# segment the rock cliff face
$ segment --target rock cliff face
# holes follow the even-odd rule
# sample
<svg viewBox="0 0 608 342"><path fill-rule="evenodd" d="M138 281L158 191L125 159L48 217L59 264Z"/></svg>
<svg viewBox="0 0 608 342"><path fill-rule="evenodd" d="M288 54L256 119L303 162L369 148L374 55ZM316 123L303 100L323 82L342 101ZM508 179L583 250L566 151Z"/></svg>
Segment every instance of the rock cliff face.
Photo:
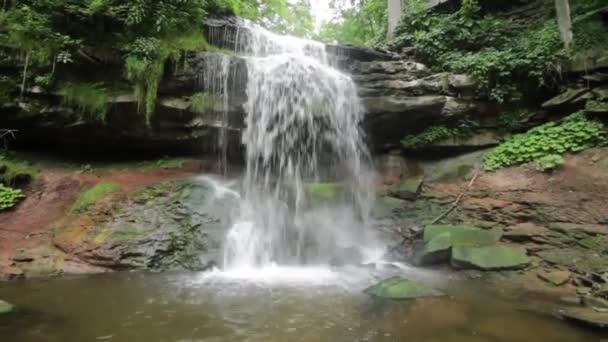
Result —
<svg viewBox="0 0 608 342"><path fill-rule="evenodd" d="M179 149L193 151L210 150L214 148L218 129L227 129L232 150L238 152L240 148L240 131L245 123L243 105L246 101L247 61L225 49L241 52L238 42L248 38L247 30L237 18L218 18L207 21L206 28L210 43L223 49L219 52L190 52L182 65L168 65L160 89L155 112L150 127L146 126L143 114L138 112L135 98L128 91L110 98L105 122L84 119L82 114L62 104L62 93L49 93L37 88L29 89L26 98L22 102L4 103L1 108L0 126L19 130L18 144L60 145L72 148L93 147L126 150L172 150ZM364 126L375 148L386 148L396 146L405 134L418 131L431 124L483 112L485 107L472 99L475 83L466 75L434 74L425 66L410 60L403 60L391 53L353 46L338 46L330 45L326 47L329 56L341 69L350 74L356 82L367 113ZM217 71L217 66L227 62L226 89L211 89L209 80ZM196 92L204 92L209 96L204 111L194 111L190 98ZM220 120L224 114L228 120Z"/></svg>

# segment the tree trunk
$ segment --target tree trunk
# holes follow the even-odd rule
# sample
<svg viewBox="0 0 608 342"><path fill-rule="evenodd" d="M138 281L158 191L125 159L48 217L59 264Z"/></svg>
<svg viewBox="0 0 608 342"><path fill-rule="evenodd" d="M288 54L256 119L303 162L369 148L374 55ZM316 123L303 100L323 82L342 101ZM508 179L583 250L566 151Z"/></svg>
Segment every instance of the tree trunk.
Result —
<svg viewBox="0 0 608 342"><path fill-rule="evenodd" d="M31 52L32 51L28 51L26 55L23 72L23 76L22 80L21 89L20 100L23 101L25 91L26 87L27 74L30 60Z"/></svg>
<svg viewBox="0 0 608 342"><path fill-rule="evenodd" d="M388 21L387 36L388 40L394 39L394 34L395 30L401 19L403 14L403 5L402 0L388 0Z"/></svg>
<svg viewBox="0 0 608 342"><path fill-rule="evenodd" d="M561 37L565 47L568 48L572 45L573 40L573 36L571 16L570 11L569 0L555 0L557 19L559 29Z"/></svg>

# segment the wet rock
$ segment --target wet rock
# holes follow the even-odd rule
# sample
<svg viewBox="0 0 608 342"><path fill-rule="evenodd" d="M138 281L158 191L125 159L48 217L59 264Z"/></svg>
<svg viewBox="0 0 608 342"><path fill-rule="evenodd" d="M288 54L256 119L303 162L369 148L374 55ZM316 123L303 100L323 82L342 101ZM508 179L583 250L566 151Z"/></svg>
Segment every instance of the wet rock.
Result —
<svg viewBox="0 0 608 342"><path fill-rule="evenodd" d="M389 194L394 197L405 200L415 200L420 193L423 183L422 178L410 178L400 182L400 183L396 185L389 190Z"/></svg>
<svg viewBox="0 0 608 342"><path fill-rule="evenodd" d="M450 259L452 244L451 234L446 232L436 236L426 243L424 245L422 249L418 254L417 258L417 262L421 265L430 265L449 261Z"/></svg>
<svg viewBox="0 0 608 342"><path fill-rule="evenodd" d="M87 228L84 233L72 233L69 227L59 232L55 240L56 245L68 252L75 254L82 260L92 265L116 269L187 270L204 270L220 259L220 244L228 224L228 217L235 200L229 196L222 198L216 198L210 185L204 181L188 180L163 183L147 188L133 195L123 203L117 204L116 213L107 222Z"/></svg>
<svg viewBox="0 0 608 342"><path fill-rule="evenodd" d="M480 246L496 244L500 239L502 233L501 229L484 230L473 226L459 225L461 226L443 225L431 225L425 227L424 234L424 244L421 250L417 254L417 262L423 265L429 265L449 261L452 247L461 246Z"/></svg>
<svg viewBox="0 0 608 342"><path fill-rule="evenodd" d="M439 291L432 288L424 284L397 276L384 280L373 286L364 290L364 293L377 298L398 300L403 299L412 299L424 297L429 297L442 296L443 294Z"/></svg>
<svg viewBox="0 0 608 342"><path fill-rule="evenodd" d="M558 265L564 267L581 274L597 272L602 272L608 269L608 259L595 251L577 247L570 247L564 246L564 247L548 249L537 253L537 255L550 264Z"/></svg>
<svg viewBox="0 0 608 342"><path fill-rule="evenodd" d="M543 103L541 107L548 109L561 109L565 110L572 109L575 104L576 100L588 92L588 90L584 88L580 88L576 89L570 89L559 95Z"/></svg>
<svg viewBox="0 0 608 342"><path fill-rule="evenodd" d="M605 313L598 312L591 309L579 308L568 308L559 310L555 313L561 318L580 324L596 328L603 329L608 329L608 315Z"/></svg>
<svg viewBox="0 0 608 342"><path fill-rule="evenodd" d="M590 296L582 296L581 299L582 303L586 306L593 309L598 312L601 312L608 313L608 301L601 298Z"/></svg>
<svg viewBox="0 0 608 342"><path fill-rule="evenodd" d="M446 233L450 234L450 241L453 246L480 246L496 244L500 239L503 233L501 229L497 229L485 230L474 226L466 225L430 225L425 227L424 234L424 243L428 242L440 235Z"/></svg>
<svg viewBox="0 0 608 342"><path fill-rule="evenodd" d="M521 269L526 267L530 264L530 260L526 253L525 249L501 245L499 246L471 247L463 246L453 247L452 252L452 257L451 262L454 267L461 268L472 268L487 271Z"/></svg>
<svg viewBox="0 0 608 342"><path fill-rule="evenodd" d="M537 276L541 279L551 284L556 286L560 286L565 284L569 282L571 278L571 273L567 271L543 271L545 270L537 272Z"/></svg>
<svg viewBox="0 0 608 342"><path fill-rule="evenodd" d="M15 306L9 303L2 300L0 300L0 314L5 314L13 312L16 308Z"/></svg>

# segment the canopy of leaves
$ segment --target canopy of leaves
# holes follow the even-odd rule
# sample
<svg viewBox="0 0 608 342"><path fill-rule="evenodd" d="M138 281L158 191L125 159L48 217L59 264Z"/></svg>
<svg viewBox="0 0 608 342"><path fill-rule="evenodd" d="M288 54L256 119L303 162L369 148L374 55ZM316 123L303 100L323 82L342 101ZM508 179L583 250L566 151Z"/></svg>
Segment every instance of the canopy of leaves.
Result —
<svg viewBox="0 0 608 342"><path fill-rule="evenodd" d="M342 43L366 44L375 39L383 39L386 31L387 19L387 0L332 0L331 5L338 14L335 18L328 22L324 23L317 35L317 39L328 42L336 41Z"/></svg>

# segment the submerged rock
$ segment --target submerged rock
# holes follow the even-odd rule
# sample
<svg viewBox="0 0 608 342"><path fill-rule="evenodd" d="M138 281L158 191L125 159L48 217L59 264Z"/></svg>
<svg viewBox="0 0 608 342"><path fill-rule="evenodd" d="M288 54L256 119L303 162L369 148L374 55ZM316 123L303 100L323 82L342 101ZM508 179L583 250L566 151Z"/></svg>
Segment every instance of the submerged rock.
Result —
<svg viewBox="0 0 608 342"><path fill-rule="evenodd" d="M9 303L2 300L0 300L0 314L4 314L12 312L17 308L15 306Z"/></svg>
<svg viewBox="0 0 608 342"><path fill-rule="evenodd" d="M570 308L558 310L556 314L560 317L566 320L573 321L573 322L596 328L604 329L608 329L608 314L602 312L598 312L591 309L581 308Z"/></svg>
<svg viewBox="0 0 608 342"><path fill-rule="evenodd" d="M525 268L530 264L530 260L526 253L526 249L500 245L495 246L475 247L462 246L452 248L452 258L451 262L454 267L463 268L471 268L480 269L485 271L502 270L509 270Z"/></svg>
<svg viewBox="0 0 608 342"><path fill-rule="evenodd" d="M551 284L556 286L560 286L566 284L571 278L571 273L567 271L540 271L536 274L539 278Z"/></svg>
<svg viewBox="0 0 608 342"><path fill-rule="evenodd" d="M384 299L392 299L396 300L403 299L412 299L424 297L429 297L442 296L443 294L439 291L429 287L424 284L397 276L382 281L375 285L364 290L365 293L371 296Z"/></svg>

